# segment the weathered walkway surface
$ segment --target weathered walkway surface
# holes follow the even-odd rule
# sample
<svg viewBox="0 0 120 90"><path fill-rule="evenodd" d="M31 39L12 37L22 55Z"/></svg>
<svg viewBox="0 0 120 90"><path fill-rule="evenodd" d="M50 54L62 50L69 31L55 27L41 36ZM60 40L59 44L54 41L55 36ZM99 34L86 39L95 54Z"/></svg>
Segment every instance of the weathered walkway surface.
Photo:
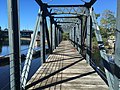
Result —
<svg viewBox="0 0 120 90"><path fill-rule="evenodd" d="M98 75L86 62L83 57L79 55L79 54L76 50L71 44L69 41L62 41L61 43L54 52L53 54L49 55L48 59L47 57L47 62L43 64L29 81L27 85L27 89L31 90L35 89L40 90L108 90L108 87L104 82Z"/></svg>

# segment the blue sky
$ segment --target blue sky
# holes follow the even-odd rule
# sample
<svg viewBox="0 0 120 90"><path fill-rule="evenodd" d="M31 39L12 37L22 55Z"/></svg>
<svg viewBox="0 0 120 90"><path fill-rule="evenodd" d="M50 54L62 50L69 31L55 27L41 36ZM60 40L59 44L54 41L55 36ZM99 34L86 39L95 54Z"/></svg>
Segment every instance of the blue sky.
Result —
<svg viewBox="0 0 120 90"><path fill-rule="evenodd" d="M21 31L23 29L31 29L33 30L35 25L36 19L37 14L39 7L35 1L36 0L19 0L20 4L19 2L20 9L19 7L20 11L20 27ZM117 0L97 0L97 1L93 6L96 13L101 13L105 10L107 9L112 11L115 12L116 15L116 6ZM0 25L2 28L3 30L6 27L8 27L8 22L7 18L8 20L7 13L7 0L0 0ZM82 4L84 3L80 1L82 0L51 0L53 1L49 0L43 0L41 1L46 2L50 4ZM89 0L83 0L86 1L91 1Z"/></svg>

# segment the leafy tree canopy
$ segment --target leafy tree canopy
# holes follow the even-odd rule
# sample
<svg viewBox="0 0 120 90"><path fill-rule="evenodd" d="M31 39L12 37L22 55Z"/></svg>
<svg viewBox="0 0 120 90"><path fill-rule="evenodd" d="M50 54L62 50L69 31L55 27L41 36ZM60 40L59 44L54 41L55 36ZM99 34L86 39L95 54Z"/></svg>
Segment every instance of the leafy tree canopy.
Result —
<svg viewBox="0 0 120 90"><path fill-rule="evenodd" d="M115 29L116 25L116 18L114 14L115 13L109 10L105 10L102 14L102 17L100 21L102 27L107 28L105 29L111 30Z"/></svg>

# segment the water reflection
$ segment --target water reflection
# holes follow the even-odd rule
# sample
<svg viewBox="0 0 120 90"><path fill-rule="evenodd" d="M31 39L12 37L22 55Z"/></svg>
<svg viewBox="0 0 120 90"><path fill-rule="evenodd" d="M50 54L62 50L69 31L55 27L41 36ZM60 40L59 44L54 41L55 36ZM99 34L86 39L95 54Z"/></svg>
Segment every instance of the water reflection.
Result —
<svg viewBox="0 0 120 90"><path fill-rule="evenodd" d="M9 48L8 41L2 41L4 40L0 41L1 42L0 45L0 68L2 66L9 65L9 56L10 52L9 54ZM26 55L29 47L29 45L28 41L22 41L21 45L22 43L21 48L21 54Z"/></svg>
<svg viewBox="0 0 120 90"><path fill-rule="evenodd" d="M9 61L7 62L2 63L4 62L0 62L0 81L2 81L2 83L0 83L0 90L2 89L5 90L9 90L10 84L10 75L9 77L10 74L10 70ZM41 65L41 61L40 58L34 58L31 63L31 66L28 78L29 81L30 78L36 71L40 66ZM0 45L0 56L3 57L4 56L8 56L9 54L9 48L8 41L0 41L1 42ZM26 55L28 51L29 45L30 42L26 41L21 41L21 54L22 54ZM34 50L40 50L40 47L35 47ZM21 65L23 68L24 62L23 60ZM48 47L46 44L46 49L48 49ZM47 54L46 57L47 59Z"/></svg>
<svg viewBox="0 0 120 90"><path fill-rule="evenodd" d="M0 90L2 89L5 90L9 90L10 84L10 75L9 77L10 73L10 69L9 65L5 65L7 66L0 67L0 81L2 81L2 83L0 85ZM35 58L37 59L32 60L31 64L31 68L29 74L28 79L28 81L31 77L37 70L40 66L41 65L40 58ZM23 61L21 65L23 68L24 63Z"/></svg>
<svg viewBox="0 0 120 90"><path fill-rule="evenodd" d="M0 81L2 81L2 83L0 83L0 90L2 89L5 90L9 90L10 84L10 78L9 74L10 76L10 71L9 62L5 62L3 63L4 62L0 63ZM41 61L40 58L35 58L37 59L33 59L31 63L31 66L28 78L28 81L31 77L36 71L40 66L41 65ZM9 46L7 45L2 45L1 43L1 47L0 50L1 48L0 56L5 56L3 55L9 54ZM25 54L26 56L29 46L30 45L21 45L21 54ZM41 49L39 47L35 47L35 50ZM23 68L24 62L23 60L21 65ZM46 48L48 48L47 45ZM47 58L47 55L46 56Z"/></svg>
<svg viewBox="0 0 120 90"><path fill-rule="evenodd" d="M10 56L9 50L9 46L4 46L3 44L2 48L2 52L0 52L0 67L3 66L10 64L9 63L9 54ZM28 53L29 45L21 45L21 61L23 62L24 61L27 54ZM40 47L37 46L35 47L34 48L33 58L38 58L40 54ZM50 53L49 52L48 46L46 44L46 54Z"/></svg>
<svg viewBox="0 0 120 90"><path fill-rule="evenodd" d="M5 56L3 55L9 54L9 46L8 41L0 41L1 42L0 45L0 56ZM26 49L30 46L29 45L30 41L28 41L22 40L21 43L21 50ZM24 53L24 52L23 51L23 53Z"/></svg>
<svg viewBox="0 0 120 90"><path fill-rule="evenodd" d="M1 47L0 57L1 56L3 56L9 54L9 46L7 45L8 46L4 45ZM21 45L21 52L22 54L26 54L29 47L29 45Z"/></svg>

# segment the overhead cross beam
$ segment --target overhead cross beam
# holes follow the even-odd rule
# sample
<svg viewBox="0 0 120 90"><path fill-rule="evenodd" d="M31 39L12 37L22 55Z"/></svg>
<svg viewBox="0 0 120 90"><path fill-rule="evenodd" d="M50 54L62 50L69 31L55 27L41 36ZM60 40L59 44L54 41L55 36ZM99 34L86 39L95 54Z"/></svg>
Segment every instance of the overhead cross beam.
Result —
<svg viewBox="0 0 120 90"><path fill-rule="evenodd" d="M83 5L47 5L48 8L55 7L90 7L98 0L92 0L89 2L87 2Z"/></svg>
<svg viewBox="0 0 120 90"><path fill-rule="evenodd" d="M56 7L84 7L84 5L48 5L47 7L49 8Z"/></svg>
<svg viewBox="0 0 120 90"><path fill-rule="evenodd" d="M72 23L79 24L76 22L67 22L63 21L65 22L55 22L58 23Z"/></svg>
<svg viewBox="0 0 120 90"><path fill-rule="evenodd" d="M96 1L97 0L92 0L89 2L87 2L83 5L49 5L45 3L44 3L40 0L35 0L41 8L43 11L46 11L44 12L46 16L56 15L61 14L68 14L81 15L87 15L85 14L86 8L90 8ZM48 9L49 7L50 11L48 11Z"/></svg>
<svg viewBox="0 0 120 90"><path fill-rule="evenodd" d="M51 9L50 7L50 11L51 15L55 15L64 14L70 14L77 15L81 15L85 14L86 7L52 7Z"/></svg>
<svg viewBox="0 0 120 90"><path fill-rule="evenodd" d="M78 18L84 15L79 15L81 16L58 16L53 18Z"/></svg>

